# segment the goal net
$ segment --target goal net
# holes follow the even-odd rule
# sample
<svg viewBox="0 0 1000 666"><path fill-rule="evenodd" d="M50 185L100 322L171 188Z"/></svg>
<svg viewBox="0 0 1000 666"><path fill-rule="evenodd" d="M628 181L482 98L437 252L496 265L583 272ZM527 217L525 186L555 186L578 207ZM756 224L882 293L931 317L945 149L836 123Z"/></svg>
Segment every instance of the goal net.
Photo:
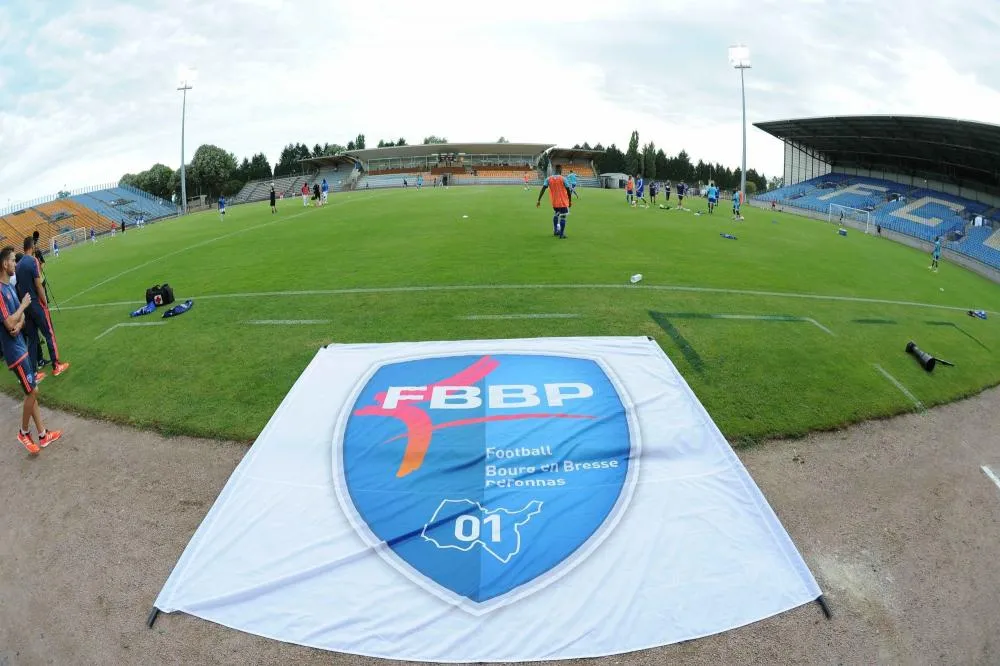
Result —
<svg viewBox="0 0 1000 666"><path fill-rule="evenodd" d="M50 249L55 251L56 247L63 249L70 246L81 243L86 241L87 237L87 229L74 229L69 231L58 234L51 239L50 244Z"/></svg>
<svg viewBox="0 0 1000 666"><path fill-rule="evenodd" d="M863 228L866 234L870 232L871 224L871 212L866 210L854 208L838 204L829 204L828 219L831 223L841 224L854 222L851 226L859 228Z"/></svg>

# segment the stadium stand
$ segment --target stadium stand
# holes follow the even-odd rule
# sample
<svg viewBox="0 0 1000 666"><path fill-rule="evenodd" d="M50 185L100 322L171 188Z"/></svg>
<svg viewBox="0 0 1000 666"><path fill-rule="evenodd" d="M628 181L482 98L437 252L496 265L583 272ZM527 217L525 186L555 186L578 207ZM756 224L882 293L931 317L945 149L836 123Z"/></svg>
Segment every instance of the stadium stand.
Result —
<svg viewBox="0 0 1000 666"><path fill-rule="evenodd" d="M991 206L950 194L925 188L914 188L892 181L831 173L762 194L755 200L769 202L774 201L786 206L804 209L819 213L828 213L831 203L869 211L873 222L881 227L931 242L938 236L946 237L956 232L962 232L963 236L960 241L947 242L944 246L1000 269L1000 249L985 244L987 240L999 236L988 227L973 227L970 222L977 214L989 218ZM1000 237L995 242L1000 245Z"/></svg>
<svg viewBox="0 0 1000 666"><path fill-rule="evenodd" d="M405 178L409 187L415 187L419 172L409 171L405 173L398 173L386 174L382 173L374 174L366 174L359 177L355 189L371 189L397 187L403 187ZM423 173L425 187L432 185L434 176L428 172Z"/></svg>
<svg viewBox="0 0 1000 666"><path fill-rule="evenodd" d="M756 202L776 202L820 216L828 215L832 203L869 211L871 221L885 229L930 243L937 235L945 238L945 248L955 252L954 260L995 280L1000 269L1000 255L994 244L1000 244L995 231L1000 219L1000 174L996 167L1000 146L1000 125L963 120L916 116L875 115L802 118L753 123L784 143L784 187L753 197ZM982 226L975 226L976 218L982 216ZM975 259L982 267L957 255Z"/></svg>
<svg viewBox="0 0 1000 666"><path fill-rule="evenodd" d="M69 199L58 199L54 201L33 207L39 214L48 219L53 228L53 233L60 233L77 228L95 229L96 232L101 233L110 229L111 221L89 208Z"/></svg>
<svg viewBox="0 0 1000 666"><path fill-rule="evenodd" d="M85 206L69 199L58 199L51 202L17 211L0 218L0 242L13 245L19 249L22 239L38 231L43 249L49 247L49 240L58 234L73 229L92 229L99 234L110 230L115 223Z"/></svg>
<svg viewBox="0 0 1000 666"><path fill-rule="evenodd" d="M321 180L321 175L313 174L307 176L297 175L271 179L262 179L246 183L237 194L230 198L227 202L231 205L268 200L269 196L271 183L274 182L276 194L279 198L299 197L301 188L303 182L307 182L311 185L315 180Z"/></svg>

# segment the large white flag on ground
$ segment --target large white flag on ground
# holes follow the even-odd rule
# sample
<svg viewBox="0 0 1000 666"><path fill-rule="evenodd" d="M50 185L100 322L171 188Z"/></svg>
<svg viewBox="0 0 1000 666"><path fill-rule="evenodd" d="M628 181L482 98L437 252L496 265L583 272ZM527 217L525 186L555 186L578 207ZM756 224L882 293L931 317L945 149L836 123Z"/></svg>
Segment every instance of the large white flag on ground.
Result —
<svg viewBox="0 0 1000 666"><path fill-rule="evenodd" d="M449 662L537 660L607 655L691 639L751 623L815 599L820 589L775 514L685 381L656 343L646 338L618 337L442 342L327 346L314 357L233 475L180 558L154 605L165 612L183 611L239 630L318 648L390 658Z"/></svg>

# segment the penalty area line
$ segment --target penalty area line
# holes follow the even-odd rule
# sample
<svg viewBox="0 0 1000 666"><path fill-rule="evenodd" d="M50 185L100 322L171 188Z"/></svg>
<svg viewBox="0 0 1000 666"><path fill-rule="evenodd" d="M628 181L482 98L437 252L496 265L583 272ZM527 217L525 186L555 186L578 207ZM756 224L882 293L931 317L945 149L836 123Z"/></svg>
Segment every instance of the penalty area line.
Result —
<svg viewBox="0 0 1000 666"><path fill-rule="evenodd" d="M714 319L749 320L791 322L807 322L817 327L829 335L833 336L834 334L831 330L812 318L783 315L757 315L735 314L709 314L708 317Z"/></svg>
<svg viewBox="0 0 1000 666"><path fill-rule="evenodd" d="M921 401L915 397L913 393L908 390L905 386L878 364L874 364L874 368L884 376L888 380L914 404L920 411L924 411L925 407Z"/></svg>

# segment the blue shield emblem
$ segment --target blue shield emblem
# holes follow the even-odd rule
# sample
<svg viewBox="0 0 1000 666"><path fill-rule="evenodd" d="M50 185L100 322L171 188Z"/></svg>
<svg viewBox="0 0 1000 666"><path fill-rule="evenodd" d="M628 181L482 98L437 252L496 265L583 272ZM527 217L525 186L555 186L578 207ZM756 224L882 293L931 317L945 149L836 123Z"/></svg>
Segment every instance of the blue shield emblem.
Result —
<svg viewBox="0 0 1000 666"><path fill-rule="evenodd" d="M551 583L585 558L617 523L630 498L637 474L639 441L631 404L607 370L593 359L553 355L499 354L427 358L381 365L359 390L334 451L334 476L340 499L360 534L388 561L424 588L479 615Z"/></svg>

